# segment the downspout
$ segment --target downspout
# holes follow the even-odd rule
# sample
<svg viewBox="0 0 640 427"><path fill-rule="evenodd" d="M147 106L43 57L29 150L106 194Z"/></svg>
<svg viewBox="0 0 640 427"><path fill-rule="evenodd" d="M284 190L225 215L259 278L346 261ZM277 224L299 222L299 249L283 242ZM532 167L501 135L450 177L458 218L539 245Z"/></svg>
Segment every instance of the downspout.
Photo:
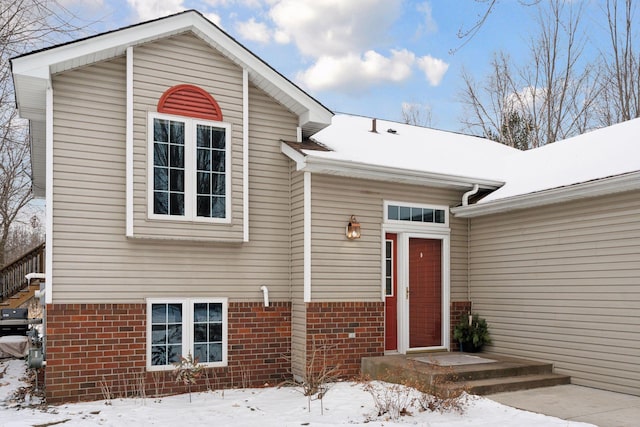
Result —
<svg viewBox="0 0 640 427"><path fill-rule="evenodd" d="M467 218L467 301L471 301L470 275L470 243L471 235L470 222L470 218Z"/></svg>
<svg viewBox="0 0 640 427"><path fill-rule="evenodd" d="M470 225L470 218L467 218L467 301L471 301L470 273L470 238L471 234ZM462 199L462 206L468 206L469 200L470 197L478 193L479 189L479 184L474 184L473 188L463 194Z"/></svg>
<svg viewBox="0 0 640 427"><path fill-rule="evenodd" d="M266 285L262 285L260 289L263 293L264 303L264 307L269 307L269 293L268 289Z"/></svg>
<svg viewBox="0 0 640 427"><path fill-rule="evenodd" d="M478 184L474 184L473 188L469 191L463 194L462 199L462 206L467 206L470 197L478 193L479 189L479 185Z"/></svg>

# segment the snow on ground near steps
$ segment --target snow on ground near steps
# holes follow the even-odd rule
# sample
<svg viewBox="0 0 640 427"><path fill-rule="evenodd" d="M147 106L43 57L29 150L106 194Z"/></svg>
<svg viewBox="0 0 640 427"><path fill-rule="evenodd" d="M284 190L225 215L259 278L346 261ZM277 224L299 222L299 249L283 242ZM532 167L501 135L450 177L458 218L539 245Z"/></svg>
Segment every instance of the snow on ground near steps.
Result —
<svg viewBox="0 0 640 427"><path fill-rule="evenodd" d="M52 406L45 410L27 407L8 407L2 404L15 390L24 385L20 380L24 373L25 363L21 360L0 361L0 372L6 372L0 380L0 426L5 427L48 425L73 426L195 426L199 425L276 427L291 426L382 426L389 427L410 425L437 427L500 426L537 427L541 426L560 427L586 427L590 425L517 410L480 397L473 397L465 414L451 413L445 414L413 411L413 415L391 420L377 416L371 395L362 389L362 385L349 382L333 384L324 399L324 416L319 401L312 401L309 412L307 398L294 388L243 389L198 393L192 395L193 402L189 403L189 394L167 397L157 400L150 397L143 399L114 399L109 406L103 401Z"/></svg>
<svg viewBox="0 0 640 427"><path fill-rule="evenodd" d="M30 385L22 380L25 376L26 368L26 364L24 360L8 359L0 359L0 412L3 416L0 419L0 426L4 426L4 410L9 406L13 406L15 405L12 398L21 387L27 387Z"/></svg>

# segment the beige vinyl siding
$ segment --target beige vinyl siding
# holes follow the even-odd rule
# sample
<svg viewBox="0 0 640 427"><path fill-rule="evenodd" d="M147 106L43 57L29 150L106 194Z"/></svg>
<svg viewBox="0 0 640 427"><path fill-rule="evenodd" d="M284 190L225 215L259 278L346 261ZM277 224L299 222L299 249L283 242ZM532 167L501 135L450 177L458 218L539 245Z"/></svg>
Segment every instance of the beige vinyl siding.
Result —
<svg viewBox="0 0 640 427"><path fill-rule="evenodd" d="M430 188L393 183L353 179L315 174L312 180L312 301L380 301L382 293L382 247L383 201L390 200L411 203L450 206L459 204L463 192L438 188ZM451 239L451 282L452 301L465 300L467 293L467 248L466 243L467 221L450 217ZM351 215L355 215L361 225L362 238L352 241L345 238L345 227Z"/></svg>
<svg viewBox="0 0 640 427"><path fill-rule="evenodd" d="M199 242L139 239L126 239L125 231L125 59L118 59L59 74L53 77L54 101L53 273L53 303L141 302L148 297L188 297L225 296L235 300L262 301L261 285L268 285L271 300L290 300L290 224L289 161L280 151L280 139L295 139L298 118L251 85L249 94L250 136L250 243ZM145 164L146 147L136 146L137 161ZM172 232L171 225L163 222L157 225ZM156 231L159 237L166 237L160 228ZM146 190L142 190L137 197L146 197ZM234 126L234 131L241 131L241 126Z"/></svg>
<svg viewBox="0 0 640 427"><path fill-rule="evenodd" d="M474 309L488 319L494 343L490 350L502 354L553 361L558 372L571 375L574 383L640 395L640 243L640 192L636 191L496 215L471 219L470 251L471 293Z"/></svg>
<svg viewBox="0 0 640 427"><path fill-rule="evenodd" d="M304 377L305 373L306 347L306 304L304 300L304 173L295 171L296 164L291 161L291 262L292 306L292 374Z"/></svg>
<svg viewBox="0 0 640 427"><path fill-rule="evenodd" d="M231 241L241 242L243 237L242 182L242 69L191 33L187 33L134 48L134 78L134 237L146 238ZM227 174L227 179L231 179L231 224L221 224L171 220L148 220L147 183L148 112L156 112L159 99L166 90L178 84L190 84L200 87L212 95L219 105L223 115L223 122L231 124L231 172Z"/></svg>

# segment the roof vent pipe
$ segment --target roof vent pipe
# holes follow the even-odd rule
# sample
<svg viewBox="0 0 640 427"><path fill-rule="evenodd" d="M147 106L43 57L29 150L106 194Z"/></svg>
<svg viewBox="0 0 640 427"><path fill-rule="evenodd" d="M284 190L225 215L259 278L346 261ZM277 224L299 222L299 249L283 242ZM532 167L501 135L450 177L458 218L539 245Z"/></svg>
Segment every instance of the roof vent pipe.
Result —
<svg viewBox="0 0 640 427"><path fill-rule="evenodd" d="M478 193L479 189L479 185L478 184L474 184L473 188L469 191L463 194L462 201L462 206L467 206L470 197Z"/></svg>
<svg viewBox="0 0 640 427"><path fill-rule="evenodd" d="M377 119L373 118L372 121L372 128L370 132L377 133Z"/></svg>

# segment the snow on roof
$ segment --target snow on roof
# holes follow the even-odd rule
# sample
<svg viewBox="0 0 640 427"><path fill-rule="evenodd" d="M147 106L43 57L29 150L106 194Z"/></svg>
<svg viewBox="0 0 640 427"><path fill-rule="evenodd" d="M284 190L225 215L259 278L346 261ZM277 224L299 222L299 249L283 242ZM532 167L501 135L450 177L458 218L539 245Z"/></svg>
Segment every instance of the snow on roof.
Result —
<svg viewBox="0 0 640 427"><path fill-rule="evenodd" d="M331 125L312 136L312 140L330 148L327 152L303 150L304 154L309 157L323 158L347 162L355 162L378 166L469 178L471 182L475 179L505 181L507 166L523 152L483 138L382 120L376 120L377 133L371 132L373 119L364 117L338 114L333 117Z"/></svg>
<svg viewBox="0 0 640 427"><path fill-rule="evenodd" d="M480 204L630 173L640 170L640 118L526 151L521 151L483 138L381 120L377 120L377 133L372 132L372 118L340 114L333 117L332 125L313 135L313 140L329 148L328 152L303 150L306 157L329 159L346 162L355 162L372 166L394 168L468 178L471 183L474 179L504 182L505 184L479 201Z"/></svg>
<svg viewBox="0 0 640 427"><path fill-rule="evenodd" d="M510 165L506 173L505 185L482 199L479 203L482 204L511 197L543 191L624 174L640 170L640 119L634 119L623 123L600 129L524 152L518 160Z"/></svg>

